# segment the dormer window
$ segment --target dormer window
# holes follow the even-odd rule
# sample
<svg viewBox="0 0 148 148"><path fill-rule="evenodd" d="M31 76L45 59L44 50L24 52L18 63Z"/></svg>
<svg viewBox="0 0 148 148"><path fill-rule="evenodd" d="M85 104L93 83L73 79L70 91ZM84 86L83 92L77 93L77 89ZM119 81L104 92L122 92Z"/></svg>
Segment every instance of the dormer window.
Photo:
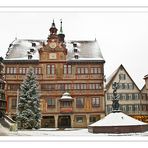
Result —
<svg viewBox="0 0 148 148"><path fill-rule="evenodd" d="M73 47L77 47L77 44L75 43L73 43Z"/></svg>
<svg viewBox="0 0 148 148"><path fill-rule="evenodd" d="M75 59L78 59L79 57L78 53L77 55L76 53L74 56Z"/></svg>
<svg viewBox="0 0 148 148"><path fill-rule="evenodd" d="M32 48L31 47L30 52L34 52L34 49Z"/></svg>
<svg viewBox="0 0 148 148"><path fill-rule="evenodd" d="M33 42L32 45L32 47L36 47L36 43Z"/></svg>
<svg viewBox="0 0 148 148"><path fill-rule="evenodd" d="M78 49L76 48L74 48L74 52L77 53L78 51Z"/></svg>
<svg viewBox="0 0 148 148"><path fill-rule="evenodd" d="M28 59L32 59L32 55L30 55L32 54L28 55Z"/></svg>
<svg viewBox="0 0 148 148"><path fill-rule="evenodd" d="M28 53L28 59L32 59L32 55L30 51L26 52Z"/></svg>

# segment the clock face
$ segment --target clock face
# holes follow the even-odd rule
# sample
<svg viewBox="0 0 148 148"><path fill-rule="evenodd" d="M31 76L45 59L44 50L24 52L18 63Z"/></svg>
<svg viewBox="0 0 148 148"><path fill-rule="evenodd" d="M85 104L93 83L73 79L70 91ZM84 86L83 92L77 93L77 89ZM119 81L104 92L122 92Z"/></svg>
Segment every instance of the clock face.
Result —
<svg viewBox="0 0 148 148"><path fill-rule="evenodd" d="M55 48L57 46L55 42L52 42L49 44L50 48Z"/></svg>
<svg viewBox="0 0 148 148"><path fill-rule="evenodd" d="M49 55L49 59L56 59L57 55L56 57L56 53L50 53Z"/></svg>

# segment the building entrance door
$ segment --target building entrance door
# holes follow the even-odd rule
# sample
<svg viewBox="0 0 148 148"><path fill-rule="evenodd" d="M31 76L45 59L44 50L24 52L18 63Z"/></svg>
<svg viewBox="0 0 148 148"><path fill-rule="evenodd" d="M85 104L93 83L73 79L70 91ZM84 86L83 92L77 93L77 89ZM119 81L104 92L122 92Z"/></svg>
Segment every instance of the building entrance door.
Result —
<svg viewBox="0 0 148 148"><path fill-rule="evenodd" d="M61 128L70 128L71 126L71 120L70 116L59 116L58 121L58 127Z"/></svg>

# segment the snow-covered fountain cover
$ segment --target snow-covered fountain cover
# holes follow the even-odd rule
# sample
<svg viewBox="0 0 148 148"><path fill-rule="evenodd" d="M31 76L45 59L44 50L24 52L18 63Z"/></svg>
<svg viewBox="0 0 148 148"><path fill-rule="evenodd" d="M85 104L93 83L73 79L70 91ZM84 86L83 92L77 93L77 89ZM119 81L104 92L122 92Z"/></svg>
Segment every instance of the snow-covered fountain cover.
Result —
<svg viewBox="0 0 148 148"><path fill-rule="evenodd" d="M137 125L146 125L147 123L142 122L131 117L121 112L116 112L118 113L111 113L106 116L102 119L90 125L91 126L122 126Z"/></svg>

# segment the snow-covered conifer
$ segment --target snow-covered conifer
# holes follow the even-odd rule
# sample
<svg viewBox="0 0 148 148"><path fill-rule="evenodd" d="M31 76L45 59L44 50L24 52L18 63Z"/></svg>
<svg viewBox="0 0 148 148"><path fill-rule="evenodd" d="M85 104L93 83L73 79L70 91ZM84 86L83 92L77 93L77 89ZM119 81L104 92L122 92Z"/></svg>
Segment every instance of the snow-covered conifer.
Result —
<svg viewBox="0 0 148 148"><path fill-rule="evenodd" d="M26 77L20 87L20 91L18 107L18 113L17 117L18 127L21 129L31 129L35 128L36 129L40 128L40 124L41 116L40 107L39 92L38 88L39 88L38 82L36 81L36 77L34 73L34 69L31 67L30 67L26 76Z"/></svg>

